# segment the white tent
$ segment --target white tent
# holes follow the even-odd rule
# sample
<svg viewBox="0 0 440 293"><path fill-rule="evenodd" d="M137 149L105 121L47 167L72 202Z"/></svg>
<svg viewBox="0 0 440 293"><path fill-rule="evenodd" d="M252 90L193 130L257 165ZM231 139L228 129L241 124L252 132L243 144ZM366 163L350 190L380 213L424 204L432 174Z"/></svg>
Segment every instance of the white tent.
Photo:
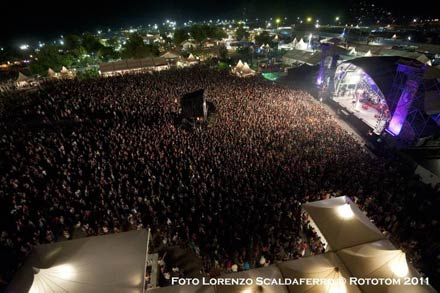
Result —
<svg viewBox="0 0 440 293"><path fill-rule="evenodd" d="M27 76L20 72L19 73L18 77L16 81L17 87L24 87L29 85L31 80L32 80L31 78Z"/></svg>
<svg viewBox="0 0 440 293"><path fill-rule="evenodd" d="M386 238L379 230L357 206L346 196L345 196L303 204L303 209L311 216L312 226L316 226L317 231L328 245L327 250L333 251L373 241L380 240Z"/></svg>
<svg viewBox="0 0 440 293"><path fill-rule="evenodd" d="M327 292L349 292L361 292L356 286L344 284L343 279L348 279L350 276L347 270L335 253L329 251L328 253L299 259L281 263L278 266L284 278L294 279L298 280L303 279L319 279L326 280L333 283L333 285L327 284L305 284L288 286L290 292L306 292L310 293Z"/></svg>
<svg viewBox="0 0 440 293"><path fill-rule="evenodd" d="M235 74L240 77L246 77L253 76L255 75L255 71L251 69L247 63L246 62L244 63L240 60L239 60L236 66L232 69L232 73Z"/></svg>
<svg viewBox="0 0 440 293"><path fill-rule="evenodd" d="M292 50L295 49L297 43L297 39L295 38L292 42L285 44L280 44L278 45L278 49Z"/></svg>
<svg viewBox="0 0 440 293"><path fill-rule="evenodd" d="M237 74L239 74L242 70L244 65L242 61L240 59L234 68L232 68L232 73Z"/></svg>
<svg viewBox="0 0 440 293"><path fill-rule="evenodd" d="M197 60L191 52L187 59L189 61L196 61Z"/></svg>
<svg viewBox="0 0 440 293"><path fill-rule="evenodd" d="M47 75L49 79L50 78L58 78L58 75L60 75L53 70L54 69L49 68L48 71Z"/></svg>
<svg viewBox="0 0 440 293"><path fill-rule="evenodd" d="M349 55L357 56L355 55L357 55L357 51L356 51L355 47L352 47L349 53Z"/></svg>
<svg viewBox="0 0 440 293"><path fill-rule="evenodd" d="M307 42L306 44L302 38L301 38L299 42L296 45L295 49L300 50L307 50Z"/></svg>
<svg viewBox="0 0 440 293"><path fill-rule="evenodd" d="M253 74L255 74L255 71L249 67L249 65L245 62L242 68L242 73L246 75Z"/></svg>
<svg viewBox="0 0 440 293"><path fill-rule="evenodd" d="M167 59L175 59L179 58L179 56L171 52L166 52L166 53L160 56L161 57Z"/></svg>
<svg viewBox="0 0 440 293"><path fill-rule="evenodd" d="M431 292L435 292L431 286L413 285L408 286L403 284L405 277L413 277L420 278L420 276L406 260L405 253L397 249L387 239L369 243L337 251L337 254L354 277L361 278L380 278L401 279L402 285L390 285L392 286L380 285L362 286L361 289L365 292L400 292L404 293Z"/></svg>
<svg viewBox="0 0 440 293"><path fill-rule="evenodd" d="M57 292L143 292L144 281L147 234L146 230L140 230L101 236L90 237L42 245L35 247L31 255L20 270L16 274L6 292L30 292L34 293Z"/></svg>
<svg viewBox="0 0 440 293"><path fill-rule="evenodd" d="M370 49L369 51L363 56L368 57L372 56L372 53Z"/></svg>
<svg viewBox="0 0 440 293"><path fill-rule="evenodd" d="M298 43L297 38L296 40L296 36L291 43L292 47L295 48L297 43Z"/></svg>
<svg viewBox="0 0 440 293"><path fill-rule="evenodd" d="M60 74L62 78L73 78L74 76L74 75L73 71L72 71L68 69L64 66L63 65L60 71Z"/></svg>

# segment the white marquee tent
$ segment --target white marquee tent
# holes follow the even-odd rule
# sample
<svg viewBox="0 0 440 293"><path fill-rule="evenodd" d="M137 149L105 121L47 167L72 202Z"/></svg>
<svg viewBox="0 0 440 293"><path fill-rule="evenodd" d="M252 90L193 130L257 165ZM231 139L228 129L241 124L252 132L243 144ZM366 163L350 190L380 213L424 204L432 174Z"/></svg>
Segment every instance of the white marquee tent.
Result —
<svg viewBox="0 0 440 293"><path fill-rule="evenodd" d="M414 277L420 280L420 275L411 265L407 263L405 253L395 248L393 244L387 240L381 240L341 250L337 252L337 254L354 277L361 278L387 278L396 280L401 279L402 285L394 285L390 286L382 285L361 286L362 291L367 292L391 292L402 293L435 292L432 287L420 285L403 285L404 277Z"/></svg>
<svg viewBox="0 0 440 293"><path fill-rule="evenodd" d="M17 87L21 88L22 87L28 86L30 83L31 80L33 80L29 77L20 72L19 73L18 77L16 81Z"/></svg>
<svg viewBox="0 0 440 293"><path fill-rule="evenodd" d="M329 252L325 254L312 256L282 263L278 265L279 268L284 278L289 278L298 280L302 279L323 279L330 280L333 284L325 284L309 285L305 284L288 286L290 293L297 292L317 293L320 292L346 292L348 293L361 292L356 286L344 285L343 278L348 279L350 276L348 272L336 254L332 252Z"/></svg>
<svg viewBox="0 0 440 293"><path fill-rule="evenodd" d="M299 42L296 44L295 49L298 50L307 50L308 44L307 46L307 42L306 44L302 38L301 38Z"/></svg>
<svg viewBox="0 0 440 293"><path fill-rule="evenodd" d="M35 247L31 255L20 270L16 274L6 292L16 293L29 292L35 293L58 292L143 292L146 254L147 231L140 230L101 236L90 237L42 245Z"/></svg>
<svg viewBox="0 0 440 293"><path fill-rule="evenodd" d="M308 213L311 218L312 224L320 231L317 231L324 239L328 244L327 251L334 251L353 246L386 238L379 230L359 208L346 196L339 197L303 204L303 209Z"/></svg>

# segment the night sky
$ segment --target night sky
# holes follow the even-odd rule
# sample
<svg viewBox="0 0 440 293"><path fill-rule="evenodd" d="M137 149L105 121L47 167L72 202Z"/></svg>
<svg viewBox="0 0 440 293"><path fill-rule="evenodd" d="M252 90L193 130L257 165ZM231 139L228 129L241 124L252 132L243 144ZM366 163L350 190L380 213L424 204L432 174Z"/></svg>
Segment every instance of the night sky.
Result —
<svg viewBox="0 0 440 293"><path fill-rule="evenodd" d="M2 13L0 19L0 45L7 43L17 44L21 42L52 38L61 34L76 32L91 31L108 26L115 27L159 22L168 17L181 22L191 19L203 20L240 17L245 9L247 18L262 17L291 17L311 15L318 16L324 21L326 16L331 20L337 15L343 16L353 2L348 0L235 0L175 1L157 0L131 1L111 0L95 2L82 0L49 2L50 1L33 1L28 3L18 0L8 0L2 3ZM415 5L400 0L399 8L394 8L392 12L425 15L429 15L432 10L428 9L426 5ZM391 8L395 5L387 1L386 8Z"/></svg>

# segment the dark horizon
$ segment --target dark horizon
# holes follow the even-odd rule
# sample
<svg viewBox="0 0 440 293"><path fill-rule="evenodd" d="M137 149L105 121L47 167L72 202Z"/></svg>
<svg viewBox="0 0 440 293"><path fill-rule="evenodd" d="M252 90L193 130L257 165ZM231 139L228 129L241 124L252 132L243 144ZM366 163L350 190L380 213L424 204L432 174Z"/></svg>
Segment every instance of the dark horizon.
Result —
<svg viewBox="0 0 440 293"><path fill-rule="evenodd" d="M181 22L191 19L198 21L221 18L229 19L242 17L253 18L288 17L288 21L297 16L305 17L309 15L318 17L324 21L333 19L336 15L344 17L353 3L347 0L299 0L295 1L281 0L243 0L207 1L195 0L190 2L174 1L128 1L130 3L111 0L104 3L99 3L79 0L73 5L68 7L42 1L23 4L18 1L8 3L0 21L1 32L0 45L16 45L23 42L52 39L62 34L79 33L86 31L96 31L97 29L110 27L114 28L160 22L168 18ZM392 3L385 3L375 4L390 10L397 16L428 16L433 12L422 5L413 5L402 1L397 10Z"/></svg>

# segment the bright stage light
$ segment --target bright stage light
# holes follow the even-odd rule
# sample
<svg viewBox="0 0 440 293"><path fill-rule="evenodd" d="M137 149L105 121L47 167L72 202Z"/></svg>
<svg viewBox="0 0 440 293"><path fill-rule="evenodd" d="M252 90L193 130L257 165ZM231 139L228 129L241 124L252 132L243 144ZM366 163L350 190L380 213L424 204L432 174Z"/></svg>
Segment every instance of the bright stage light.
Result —
<svg viewBox="0 0 440 293"><path fill-rule="evenodd" d="M405 253L401 252L400 253L400 254L393 258L389 263L389 267L390 269L393 273L394 274L399 277L404 277L408 275L409 270L406 259Z"/></svg>
<svg viewBox="0 0 440 293"><path fill-rule="evenodd" d="M23 50L27 50L29 47L29 45L27 44L22 44L24 45L20 45L20 49Z"/></svg>
<svg viewBox="0 0 440 293"><path fill-rule="evenodd" d="M337 208L338 215L342 218L346 220L350 219L354 217L354 214L352 209L350 205L351 204L346 203L338 207Z"/></svg>

